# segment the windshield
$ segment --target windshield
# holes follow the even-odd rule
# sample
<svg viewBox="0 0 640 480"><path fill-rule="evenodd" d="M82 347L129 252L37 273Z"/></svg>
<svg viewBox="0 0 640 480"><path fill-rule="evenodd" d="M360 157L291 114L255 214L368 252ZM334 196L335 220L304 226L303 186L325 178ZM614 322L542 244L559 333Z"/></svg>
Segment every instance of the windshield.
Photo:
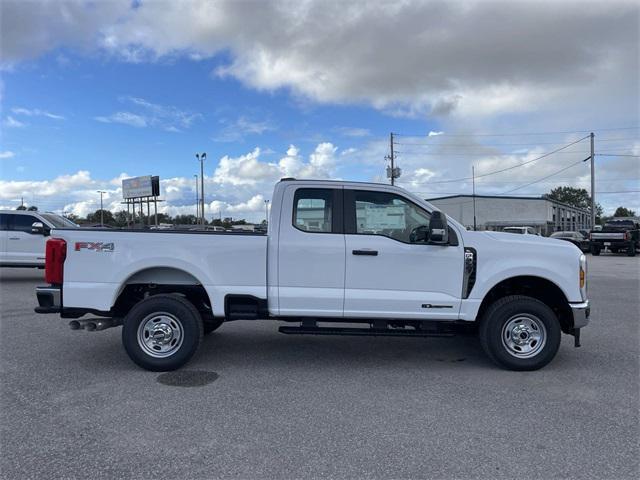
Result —
<svg viewBox="0 0 640 480"><path fill-rule="evenodd" d="M53 214L41 214L42 217L51 224L52 224L54 228L61 228L78 227L78 225L71 221L61 216Z"/></svg>
<svg viewBox="0 0 640 480"><path fill-rule="evenodd" d="M633 228L635 223L631 220L612 220L607 222L605 226L607 227L622 228Z"/></svg>

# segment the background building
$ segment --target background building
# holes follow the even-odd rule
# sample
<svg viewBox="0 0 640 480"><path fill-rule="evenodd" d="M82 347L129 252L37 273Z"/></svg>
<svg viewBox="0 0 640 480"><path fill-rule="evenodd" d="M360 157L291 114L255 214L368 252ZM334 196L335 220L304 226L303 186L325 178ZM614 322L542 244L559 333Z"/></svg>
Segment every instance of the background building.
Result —
<svg viewBox="0 0 640 480"><path fill-rule="evenodd" d="M539 233L543 235L549 235L555 231L567 230L573 231L590 229L590 214L588 209L577 208L557 201L541 197L520 197L475 195L476 226L478 230L501 230L507 226L531 226ZM472 229L474 224L474 197L470 195L457 195L427 199L429 202L460 222L466 227Z"/></svg>

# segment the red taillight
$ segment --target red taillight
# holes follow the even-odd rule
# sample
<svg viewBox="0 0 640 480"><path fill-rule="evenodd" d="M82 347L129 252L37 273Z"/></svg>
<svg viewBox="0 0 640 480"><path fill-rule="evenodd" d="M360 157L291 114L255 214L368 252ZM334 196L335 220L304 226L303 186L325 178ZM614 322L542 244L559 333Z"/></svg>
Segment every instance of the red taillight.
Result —
<svg viewBox="0 0 640 480"><path fill-rule="evenodd" d="M53 238L46 241L45 272L45 281L50 284L63 284L63 267L66 256L67 245L65 241L61 239Z"/></svg>

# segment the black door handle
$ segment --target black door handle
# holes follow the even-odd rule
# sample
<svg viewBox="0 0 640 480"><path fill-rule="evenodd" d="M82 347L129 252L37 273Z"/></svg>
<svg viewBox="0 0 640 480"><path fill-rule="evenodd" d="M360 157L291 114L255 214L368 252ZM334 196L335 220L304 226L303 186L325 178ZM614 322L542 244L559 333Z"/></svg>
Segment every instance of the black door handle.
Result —
<svg viewBox="0 0 640 480"><path fill-rule="evenodd" d="M352 253L353 255L372 256L376 256L378 255L378 251L374 250L353 250Z"/></svg>

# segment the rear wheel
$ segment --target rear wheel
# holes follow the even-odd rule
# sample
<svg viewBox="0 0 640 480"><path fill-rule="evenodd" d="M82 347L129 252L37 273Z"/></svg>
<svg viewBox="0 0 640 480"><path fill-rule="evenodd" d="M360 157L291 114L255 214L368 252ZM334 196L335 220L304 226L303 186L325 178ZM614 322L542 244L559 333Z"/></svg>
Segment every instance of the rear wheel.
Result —
<svg viewBox="0 0 640 480"><path fill-rule="evenodd" d="M489 357L496 363L506 369L523 371L540 369L546 365L556 356L561 340L561 330L559 322L553 311L546 305L537 299L520 295L513 295L498 300L490 306L481 319L479 334L481 345Z"/></svg>
<svg viewBox="0 0 640 480"><path fill-rule="evenodd" d="M635 243L631 242L627 250L627 255L630 256L635 256L636 254L636 250Z"/></svg>
<svg viewBox="0 0 640 480"><path fill-rule="evenodd" d="M199 347L203 333L203 324L199 313L193 304L179 295L165 294L160 294L148 298L135 305L123 320L122 339L124 347L131 360L143 368L153 371L170 371L181 367L191 359Z"/></svg>

